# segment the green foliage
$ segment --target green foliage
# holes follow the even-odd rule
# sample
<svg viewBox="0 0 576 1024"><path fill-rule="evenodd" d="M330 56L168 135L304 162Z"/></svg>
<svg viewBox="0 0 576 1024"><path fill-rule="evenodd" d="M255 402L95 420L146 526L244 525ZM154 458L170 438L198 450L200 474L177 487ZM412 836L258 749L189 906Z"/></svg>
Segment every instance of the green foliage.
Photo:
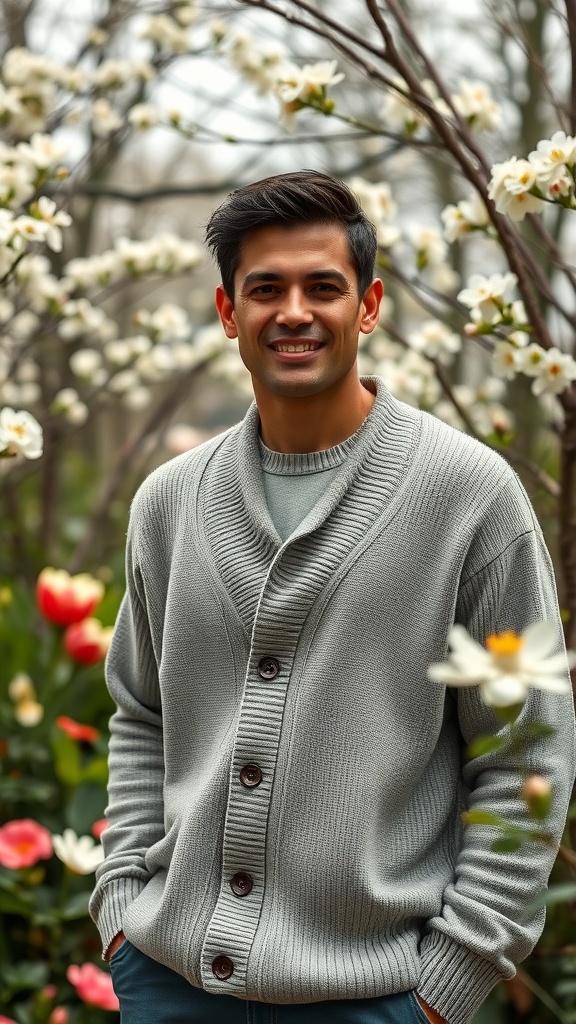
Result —
<svg viewBox="0 0 576 1024"><path fill-rule="evenodd" d="M113 707L104 683L102 662L89 666L76 665L65 653L62 643L63 629L45 622L36 610L32 590L0 581L0 782L0 801L3 823L30 818L55 835L70 827L79 836L90 835L93 824L103 817L106 802L107 756L107 724ZM48 1024L54 1007L67 1007L70 1024L103 1024L117 1019L116 1013L84 1004L65 976L69 965L91 962L102 968L98 933L88 915L88 901L95 875L74 873L53 854L23 868L0 867L0 1012L21 1024ZM44 709L41 720L31 726L22 723L11 682L24 673L35 693L34 701ZM61 715L100 730L91 741L73 739L56 723ZM120 597L120 588L111 586L98 610L98 617L108 624L114 620Z"/></svg>

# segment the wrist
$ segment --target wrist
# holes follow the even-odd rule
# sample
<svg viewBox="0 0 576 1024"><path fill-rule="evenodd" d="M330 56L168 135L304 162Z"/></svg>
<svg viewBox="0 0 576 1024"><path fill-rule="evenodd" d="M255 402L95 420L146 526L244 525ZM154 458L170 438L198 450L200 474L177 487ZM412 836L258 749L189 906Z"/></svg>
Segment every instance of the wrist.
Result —
<svg viewBox="0 0 576 1024"><path fill-rule="evenodd" d="M444 1018L432 1007L415 991L415 996L420 1006L427 1017L431 1024L446 1024L445 1018Z"/></svg>

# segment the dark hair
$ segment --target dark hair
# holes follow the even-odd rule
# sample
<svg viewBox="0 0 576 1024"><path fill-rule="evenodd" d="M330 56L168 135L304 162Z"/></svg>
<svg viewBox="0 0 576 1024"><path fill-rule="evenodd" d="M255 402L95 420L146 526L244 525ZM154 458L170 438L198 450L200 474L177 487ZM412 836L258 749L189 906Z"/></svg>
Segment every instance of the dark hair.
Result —
<svg viewBox="0 0 576 1024"><path fill-rule="evenodd" d="M377 245L375 227L363 212L357 199L344 183L325 174L311 170L304 170L269 177L234 190L212 215L206 229L206 242L218 265L224 289L230 298L234 298L234 277L240 261L242 243L251 232L259 228L273 225L326 224L340 224L346 229L351 257L356 271L360 297L364 294L373 279Z"/></svg>

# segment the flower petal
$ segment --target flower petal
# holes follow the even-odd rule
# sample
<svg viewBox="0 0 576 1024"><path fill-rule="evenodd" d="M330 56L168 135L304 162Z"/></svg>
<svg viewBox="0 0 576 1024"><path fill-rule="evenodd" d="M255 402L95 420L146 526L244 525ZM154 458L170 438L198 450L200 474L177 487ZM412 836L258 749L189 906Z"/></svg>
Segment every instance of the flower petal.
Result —
<svg viewBox="0 0 576 1024"><path fill-rule="evenodd" d="M535 659L543 659L552 653L557 646L558 640L558 632L556 627L552 622L546 621L539 621L529 626L522 635L523 642L522 653L522 659L530 660Z"/></svg>
<svg viewBox="0 0 576 1024"><path fill-rule="evenodd" d="M505 707L523 703L526 698L527 692L527 685L517 677L501 675L482 684L480 689L482 698L487 705L495 707Z"/></svg>

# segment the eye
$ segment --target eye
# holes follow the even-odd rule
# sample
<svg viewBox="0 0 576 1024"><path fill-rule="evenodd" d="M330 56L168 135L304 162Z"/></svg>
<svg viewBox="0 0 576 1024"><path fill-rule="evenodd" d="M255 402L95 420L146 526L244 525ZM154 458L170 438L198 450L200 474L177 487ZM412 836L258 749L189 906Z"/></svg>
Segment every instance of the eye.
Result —
<svg viewBox="0 0 576 1024"><path fill-rule="evenodd" d="M273 294L277 289L275 285L269 284L263 284L253 288L250 293L252 295L266 295Z"/></svg>
<svg viewBox="0 0 576 1024"><path fill-rule="evenodd" d="M339 294L340 292L336 285L330 282L319 282L312 287L311 291L319 292L323 294Z"/></svg>

